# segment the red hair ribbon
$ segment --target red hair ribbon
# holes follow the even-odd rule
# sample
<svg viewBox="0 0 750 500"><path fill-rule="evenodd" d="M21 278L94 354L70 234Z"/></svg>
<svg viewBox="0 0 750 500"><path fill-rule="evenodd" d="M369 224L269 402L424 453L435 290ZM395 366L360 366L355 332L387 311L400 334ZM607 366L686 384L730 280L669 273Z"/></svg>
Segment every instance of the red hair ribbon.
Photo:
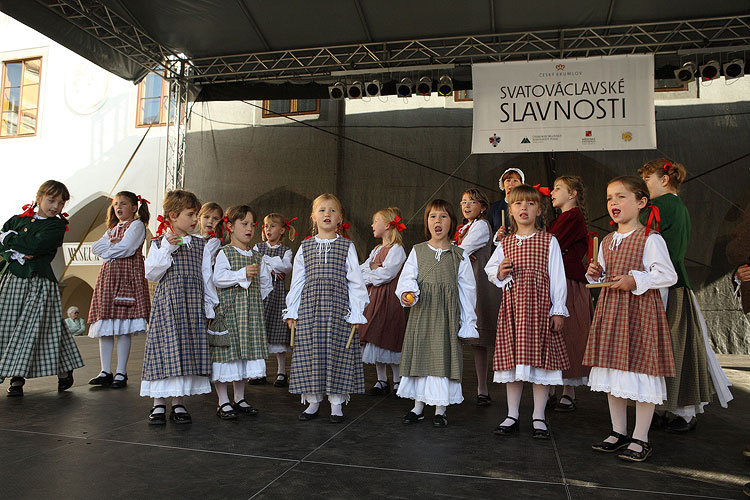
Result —
<svg viewBox="0 0 750 500"><path fill-rule="evenodd" d="M351 227L350 223L346 222L343 222L342 224L342 228L346 230L347 230Z"/></svg>
<svg viewBox="0 0 750 500"><path fill-rule="evenodd" d="M406 225L402 222L402 220L400 216L396 215L393 220L388 223L389 226L393 226L399 231L397 232L401 232L406 229Z"/></svg>
<svg viewBox="0 0 750 500"><path fill-rule="evenodd" d="M18 216L21 217L33 217L35 213L34 210L36 203L34 202L35 203L23 205L22 210L24 211Z"/></svg>
<svg viewBox="0 0 750 500"><path fill-rule="evenodd" d="M63 213L59 214L61 220L65 223L66 227L66 232L70 231L69 230L68 224L68 220L69 214L65 212L61 212Z"/></svg>
<svg viewBox="0 0 750 500"><path fill-rule="evenodd" d="M609 223L610 226L615 226L615 224L616 224L614 220L610 220Z"/></svg>
<svg viewBox="0 0 750 500"><path fill-rule="evenodd" d="M537 184L532 187L535 189L541 194L546 197L550 197L550 189L547 187L542 186L539 184Z"/></svg>
<svg viewBox="0 0 750 500"><path fill-rule="evenodd" d="M661 218L660 217L660 212L658 207L652 204L649 204L650 211L649 216L647 221L646 230L645 234L648 235L654 220L656 221L656 230L658 233Z"/></svg>
<svg viewBox="0 0 750 500"><path fill-rule="evenodd" d="M231 237L231 231L228 227L229 221L227 216L224 216L221 221L222 223L223 221L222 228L222 238L225 230Z"/></svg>
<svg viewBox="0 0 750 500"><path fill-rule="evenodd" d="M673 167L673 163L671 162L665 162L663 169L667 175L669 171L669 168Z"/></svg>
<svg viewBox="0 0 750 500"><path fill-rule="evenodd" d="M140 204L147 203L145 204L150 204L150 202L144 198L143 198L139 195L137 195L137 199Z"/></svg>
<svg viewBox="0 0 750 500"><path fill-rule="evenodd" d="M157 229L156 236L152 239L157 239L164 235L167 230L171 228L171 224L162 215L158 215L156 220L160 223Z"/></svg>
<svg viewBox="0 0 750 500"><path fill-rule="evenodd" d="M216 238L216 235L214 231L210 230L209 230L207 234L208 234L209 238Z"/></svg>
<svg viewBox="0 0 750 500"><path fill-rule="evenodd" d="M292 222L298 219L298 217L295 217L291 219L285 219L284 224L284 228L288 231L290 231L290 226Z"/></svg>

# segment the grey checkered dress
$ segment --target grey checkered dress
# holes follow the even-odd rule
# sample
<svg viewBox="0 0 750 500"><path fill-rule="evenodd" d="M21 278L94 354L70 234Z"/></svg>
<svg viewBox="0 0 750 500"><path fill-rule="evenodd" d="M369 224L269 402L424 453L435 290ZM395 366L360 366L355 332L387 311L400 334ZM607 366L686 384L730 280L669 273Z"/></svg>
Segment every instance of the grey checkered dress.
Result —
<svg viewBox="0 0 750 500"><path fill-rule="evenodd" d="M201 268L205 243L201 238L191 237L190 242L180 246L172 255L173 263L158 283L154 293L146 343L142 379L148 381L162 380L169 377L193 375L208 376L211 371L211 361L208 343L204 303L204 285ZM160 239L154 241L158 248L161 243Z"/></svg>
<svg viewBox="0 0 750 500"><path fill-rule="evenodd" d="M364 393L364 379L359 339L355 336L349 350L345 349L350 331L346 318L349 308L347 272L347 258L350 240L341 237L332 241L328 252L319 252L315 237L302 242L299 251L303 252L305 268L305 282L301 295L293 355L291 366L289 392L296 394L312 393L341 394Z"/></svg>
<svg viewBox="0 0 750 500"><path fill-rule="evenodd" d="M0 377L20 376L26 378L31 378L55 375L82 367L84 364L74 340L63 322L58 283L33 273L29 278L21 278L6 270L0 278Z"/></svg>
<svg viewBox="0 0 750 500"><path fill-rule="evenodd" d="M278 344L289 345L290 341L290 331L282 316L282 310L285 306L285 280L279 279L274 279L273 284L273 291L268 295L264 301L264 318L268 344ZM282 258L289 249L286 245L281 244L275 248L271 248L265 243L257 245L258 252L269 257L278 257Z"/></svg>

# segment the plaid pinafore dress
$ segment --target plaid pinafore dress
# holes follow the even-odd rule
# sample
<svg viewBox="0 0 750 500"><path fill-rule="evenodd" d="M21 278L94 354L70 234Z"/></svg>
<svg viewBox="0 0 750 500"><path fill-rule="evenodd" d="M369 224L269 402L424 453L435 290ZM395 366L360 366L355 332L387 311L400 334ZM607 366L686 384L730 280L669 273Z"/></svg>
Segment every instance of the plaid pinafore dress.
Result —
<svg viewBox="0 0 750 500"><path fill-rule="evenodd" d="M364 393L364 378L359 340L355 334L349 350L345 348L350 332L350 326L346 319L349 309L347 262L350 240L340 237L330 242L328 251L313 238L302 241L299 251L303 252L305 268L305 280L300 301L295 341L291 365L289 391L294 394L314 393L337 394Z"/></svg>
<svg viewBox="0 0 750 500"><path fill-rule="evenodd" d="M282 316L282 311L285 306L285 297L286 293L285 284L285 280L273 277L273 291L268 295L264 301L264 319L268 344L278 344L289 345L290 341L290 331ZM257 245L257 251L262 255L282 258L290 248L282 244L274 248L265 243Z"/></svg>
<svg viewBox="0 0 750 500"><path fill-rule="evenodd" d="M173 263L158 283L154 294L146 343L142 379L148 381L162 380L168 377L194 375L207 376L211 373L211 358L208 344L204 300L204 285L202 273L202 264L205 241L199 237L191 237L190 241L181 245L172 255ZM154 242L160 248L161 238Z"/></svg>

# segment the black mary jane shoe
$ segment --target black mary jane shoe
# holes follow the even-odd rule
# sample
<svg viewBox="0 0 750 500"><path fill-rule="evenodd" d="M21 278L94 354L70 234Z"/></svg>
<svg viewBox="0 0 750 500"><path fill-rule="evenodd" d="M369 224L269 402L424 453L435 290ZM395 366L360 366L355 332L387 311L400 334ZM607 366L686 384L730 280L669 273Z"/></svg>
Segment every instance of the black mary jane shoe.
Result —
<svg viewBox="0 0 750 500"><path fill-rule="evenodd" d="M629 442L642 446L640 451L635 451L629 448L627 448L617 455L620 459L631 462L642 462L646 460L651 454L653 450L649 443L633 438Z"/></svg>
<svg viewBox="0 0 750 500"><path fill-rule="evenodd" d="M532 438L536 439L540 439L549 440L550 438L550 434L549 430L548 425L545 419L533 419L532 422L540 422L546 425L544 429L533 428Z"/></svg>
<svg viewBox="0 0 750 500"><path fill-rule="evenodd" d="M447 427L448 425L448 420L446 415L444 414L435 414L434 418L433 419L433 427L441 428L443 427Z"/></svg>
<svg viewBox="0 0 750 500"><path fill-rule="evenodd" d="M557 403L554 408L554 411L559 412L570 412L575 411L577 405L574 399L567 395L562 395Z"/></svg>
<svg viewBox="0 0 750 500"><path fill-rule="evenodd" d="M390 386L388 381L382 381L378 380L377 384L368 391L368 394L372 396L382 396L390 394Z"/></svg>
<svg viewBox="0 0 750 500"><path fill-rule="evenodd" d="M166 425L166 405L155 405L151 410L149 415L148 420L149 425ZM155 410L160 409L160 408L165 410L163 412L155 413Z"/></svg>
<svg viewBox="0 0 750 500"><path fill-rule="evenodd" d="M112 373L105 372L101 372L98 376L89 380L88 384L98 386L108 386L112 384L114 378Z"/></svg>
<svg viewBox="0 0 750 500"><path fill-rule="evenodd" d="M250 379L248 380L248 384L251 385L264 385L268 383L266 377L260 377L262 378Z"/></svg>
<svg viewBox="0 0 750 500"><path fill-rule="evenodd" d="M216 413L219 418L223 420L236 420L238 417L238 413L231 404L227 402L223 404L218 407ZM229 410L223 410L226 406Z"/></svg>
<svg viewBox="0 0 750 500"><path fill-rule="evenodd" d="M11 378L9 387L7 389L7 397L23 397L23 386L25 383L25 379L22 377L15 376Z"/></svg>
<svg viewBox="0 0 750 500"><path fill-rule="evenodd" d="M259 411L251 405L244 399L239 400L241 401L235 402L232 406L236 412L244 414L253 416L258 415ZM246 406L242 406L242 402L248 405Z"/></svg>
<svg viewBox="0 0 750 500"><path fill-rule="evenodd" d="M665 430L669 422L668 417L664 414L661 415L657 413L654 413L651 422L650 426L650 430Z"/></svg>
<svg viewBox="0 0 750 500"><path fill-rule="evenodd" d="M335 424L341 423L345 420L345 416L343 415L330 415L329 419L330 423L334 423Z"/></svg>
<svg viewBox="0 0 750 500"><path fill-rule="evenodd" d="M487 406L491 405L492 401L492 400L489 394L478 394L477 397L477 405L480 406Z"/></svg>
<svg viewBox="0 0 750 500"><path fill-rule="evenodd" d="M121 380L114 379L111 385L110 386L111 389L117 389L124 388L127 386L127 382L128 378L126 374L123 374L118 372L115 376L115 377L119 375L120 376L125 377Z"/></svg>
<svg viewBox="0 0 750 500"><path fill-rule="evenodd" d="M412 411L411 411L405 415L402 419L402 423L405 424L414 424L424 420L424 411L423 413L418 415Z"/></svg>
<svg viewBox="0 0 750 500"><path fill-rule="evenodd" d="M601 452L610 453L616 452L622 448L627 446L632 440L626 435L621 434L611 430L609 436L614 437L617 439L615 442L602 441L596 444L592 445L592 450Z"/></svg>
<svg viewBox="0 0 750 500"><path fill-rule="evenodd" d="M312 413L308 413L304 411L300 413L299 417L297 418L301 421L309 421L315 419L319 416L320 411L319 407L316 412Z"/></svg>
<svg viewBox="0 0 750 500"><path fill-rule="evenodd" d="M66 377L58 377L58 389L57 387L58 392L62 392L68 389L73 386L74 380L73 371L71 370L67 372Z"/></svg>
<svg viewBox="0 0 750 500"><path fill-rule="evenodd" d="M506 416L503 420L510 419L514 422L510 425L502 425L502 421L494 430L493 433L497 435L507 435L512 434L518 431L519 427L518 419L510 416Z"/></svg>
<svg viewBox="0 0 750 500"><path fill-rule="evenodd" d="M274 383L274 387L287 387L288 385L288 378L286 374L284 373L279 373Z"/></svg>
<svg viewBox="0 0 750 500"><path fill-rule="evenodd" d="M671 433L685 433L690 431L694 429L697 425L697 417L693 416L688 422L683 418L678 416L673 419L667 424L665 428L666 432Z"/></svg>
<svg viewBox="0 0 750 500"><path fill-rule="evenodd" d="M192 418L183 405L173 405L169 417L170 421L176 424L192 424ZM185 412L176 412L175 409L178 408L182 408Z"/></svg>

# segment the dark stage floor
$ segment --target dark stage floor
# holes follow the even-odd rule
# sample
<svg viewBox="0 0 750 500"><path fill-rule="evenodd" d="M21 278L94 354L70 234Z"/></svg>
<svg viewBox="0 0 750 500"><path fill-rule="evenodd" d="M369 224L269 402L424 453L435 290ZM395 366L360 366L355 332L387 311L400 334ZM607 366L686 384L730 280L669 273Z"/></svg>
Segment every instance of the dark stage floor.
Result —
<svg viewBox="0 0 750 500"><path fill-rule="evenodd" d="M154 427L145 422L151 401L138 396L144 337L134 339L130 365L131 385L123 391L88 387L87 380L99 371L97 340L76 338L87 365L75 373L76 385L66 393L57 394L55 377L27 381L24 398L0 398L0 497L6 499L29 498L121 499L162 498L177 499L376 498L399 499L424 498L542 498L616 499L743 498L742 484L750 479L750 464L740 453L750 438L746 423L750 402L750 356L721 356L734 387L735 400L727 411L711 404L694 432L680 436L653 431L650 438L655 452L644 464L630 464L590 450L590 445L605 437L610 427L605 395L581 390L578 395L579 407L573 414L548 413L554 439L547 441L531 440L531 390L527 387L522 404L522 433L504 438L491 433L505 413L504 388L491 384L492 407L476 407L473 362L465 358L464 404L448 408L449 427L433 429L430 417L418 425L403 426L400 419L411 407L410 401L360 395L345 407L346 421L338 425L327 422L328 410L324 405L322 418L309 422L298 422L299 398L271 385L247 387L247 399L262 411L259 416L221 422L215 415L215 395L188 398L186 405L193 415L193 425ZM366 366L368 388L374 381L374 367ZM268 373L275 373L275 362L269 362Z"/></svg>

